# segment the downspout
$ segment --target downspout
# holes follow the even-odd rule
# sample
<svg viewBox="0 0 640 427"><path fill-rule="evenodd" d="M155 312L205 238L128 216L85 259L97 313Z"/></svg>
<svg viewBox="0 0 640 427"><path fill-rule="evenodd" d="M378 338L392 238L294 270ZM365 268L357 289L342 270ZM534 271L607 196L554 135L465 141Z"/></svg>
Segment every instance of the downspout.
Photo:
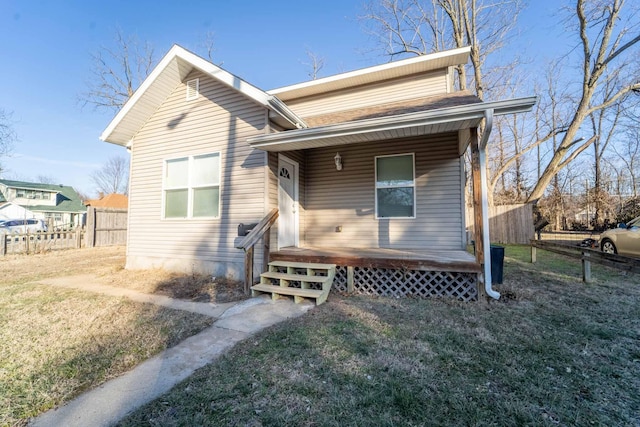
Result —
<svg viewBox="0 0 640 427"><path fill-rule="evenodd" d="M490 134L492 130L494 109L488 109L484 111L485 123L485 127L479 145L479 162L481 186L481 200L483 215L483 240L485 293L495 299L500 299L500 293L492 289L491 262L490 244L489 221L488 191L486 167L486 147Z"/></svg>

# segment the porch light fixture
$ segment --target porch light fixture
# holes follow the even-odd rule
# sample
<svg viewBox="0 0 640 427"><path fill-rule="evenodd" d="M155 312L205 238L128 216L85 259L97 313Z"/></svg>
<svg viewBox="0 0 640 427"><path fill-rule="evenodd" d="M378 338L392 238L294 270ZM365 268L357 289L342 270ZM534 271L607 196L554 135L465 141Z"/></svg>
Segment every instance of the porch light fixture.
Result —
<svg viewBox="0 0 640 427"><path fill-rule="evenodd" d="M334 156L334 158L336 169L338 171L342 170L342 158L338 151L338 153Z"/></svg>

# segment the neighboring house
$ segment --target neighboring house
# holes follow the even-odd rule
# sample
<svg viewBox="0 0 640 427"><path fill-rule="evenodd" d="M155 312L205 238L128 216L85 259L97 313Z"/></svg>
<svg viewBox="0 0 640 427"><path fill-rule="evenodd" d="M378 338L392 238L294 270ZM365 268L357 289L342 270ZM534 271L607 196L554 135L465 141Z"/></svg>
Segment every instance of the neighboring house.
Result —
<svg viewBox="0 0 640 427"><path fill-rule="evenodd" d="M45 220L49 227L60 228L71 228L83 225L86 209L76 191L71 186L35 183L0 179L0 193L5 201L12 205L5 213L1 206L0 211L3 216L19 214L10 218L35 218Z"/></svg>
<svg viewBox="0 0 640 427"><path fill-rule="evenodd" d="M238 225L258 222L275 207L280 214L270 236L271 260L337 263L334 288L391 295L421 295L448 294L471 300L477 296L479 278L493 297L488 266L488 226L483 227L486 208L486 185L478 185L474 200L477 210L476 242L481 242L475 259L465 251L465 174L463 156L469 145L473 147L474 183L483 183L486 139L478 140L476 128L487 117L486 134L490 132L493 115L511 114L531 110L535 97L485 103L466 91L454 90L454 66L468 62L469 47L411 58L265 92L178 46L172 48L105 130L100 139L129 148L131 155L127 268L161 267L189 272L196 270L236 278L244 277L244 253L239 249ZM256 246L256 270L262 271L261 245Z"/></svg>
<svg viewBox="0 0 640 427"><path fill-rule="evenodd" d="M5 219L28 219L36 217L34 213L26 209L21 206L14 203L7 202L0 192L0 220Z"/></svg>
<svg viewBox="0 0 640 427"><path fill-rule="evenodd" d="M112 193L105 196L105 195L101 193L98 199L91 200L87 200L83 203L87 206L106 208L123 209L128 209L128 198L125 194Z"/></svg>

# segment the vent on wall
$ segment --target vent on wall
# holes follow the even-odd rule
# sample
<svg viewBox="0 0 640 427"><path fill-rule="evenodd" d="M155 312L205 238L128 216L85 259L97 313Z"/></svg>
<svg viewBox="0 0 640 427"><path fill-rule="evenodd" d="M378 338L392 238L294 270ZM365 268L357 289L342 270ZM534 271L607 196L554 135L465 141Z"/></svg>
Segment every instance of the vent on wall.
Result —
<svg viewBox="0 0 640 427"><path fill-rule="evenodd" d="M186 95L186 99L187 101L197 99L199 91L199 79L192 79L194 80L189 80L186 84L187 88Z"/></svg>

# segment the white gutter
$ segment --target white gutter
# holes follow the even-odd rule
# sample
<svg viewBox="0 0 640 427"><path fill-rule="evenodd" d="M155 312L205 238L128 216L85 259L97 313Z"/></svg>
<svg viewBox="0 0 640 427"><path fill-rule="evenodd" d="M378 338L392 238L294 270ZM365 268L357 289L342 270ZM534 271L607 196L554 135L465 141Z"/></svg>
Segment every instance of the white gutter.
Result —
<svg viewBox="0 0 640 427"><path fill-rule="evenodd" d="M256 136L246 139L250 146L268 151L270 147L284 144L288 144L341 137L352 135L411 127L445 123L455 121L478 120L484 118L484 112L490 109L497 115L511 114L529 111L536 102L537 97L530 97L499 101L475 103L461 106L416 112L393 116L389 116L303 129L294 130ZM323 145L318 143L317 148Z"/></svg>
<svg viewBox="0 0 640 427"><path fill-rule="evenodd" d="M307 124L284 103L280 99L275 96L270 96L269 101L268 100L269 105L275 112L283 117L290 123L298 129L308 128Z"/></svg>
<svg viewBox="0 0 640 427"><path fill-rule="evenodd" d="M479 143L479 161L481 188L481 197L483 232L484 271L485 292L491 297L495 299L500 299L500 293L492 289L491 262L490 244L489 221L488 190L486 168L486 148L489 136L492 130L494 109L488 109L484 111L485 123L485 128L483 132L482 137Z"/></svg>

